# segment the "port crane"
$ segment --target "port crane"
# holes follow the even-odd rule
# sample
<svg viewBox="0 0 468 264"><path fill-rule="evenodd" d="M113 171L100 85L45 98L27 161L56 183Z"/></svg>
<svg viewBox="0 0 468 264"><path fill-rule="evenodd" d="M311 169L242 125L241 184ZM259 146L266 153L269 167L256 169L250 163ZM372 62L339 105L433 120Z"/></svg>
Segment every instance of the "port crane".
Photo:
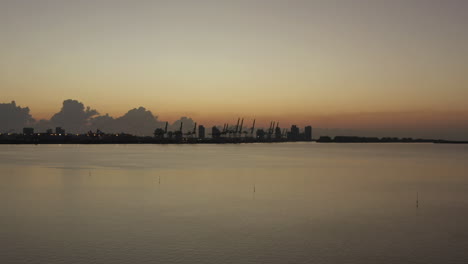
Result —
<svg viewBox="0 0 468 264"><path fill-rule="evenodd" d="M225 135L228 134L228 130L229 124L227 123L225 123L222 132L221 130L221 135Z"/></svg>
<svg viewBox="0 0 468 264"><path fill-rule="evenodd" d="M236 137L238 132L240 119L239 117L236 125L235 128L235 130L231 131L233 133L234 137Z"/></svg>
<svg viewBox="0 0 468 264"><path fill-rule="evenodd" d="M196 135L196 131L197 123L195 122L193 130L189 131L184 135L186 135L190 137L192 137Z"/></svg>
<svg viewBox="0 0 468 264"><path fill-rule="evenodd" d="M243 126L244 118L242 118L240 126L238 132L236 134L238 133L241 138L242 136L242 130Z"/></svg>
<svg viewBox="0 0 468 264"><path fill-rule="evenodd" d="M271 138L275 127L276 122L275 121L271 121L270 124L269 128L267 132L268 139L269 138Z"/></svg>
<svg viewBox="0 0 468 264"><path fill-rule="evenodd" d="M278 139L282 138L282 132L280 127L279 126L279 122L277 122L276 127L274 133L275 134L275 138Z"/></svg>
<svg viewBox="0 0 468 264"><path fill-rule="evenodd" d="M254 118L253 123L253 125L252 125L250 133L253 138L254 128L255 130L255 124L256 120Z"/></svg>

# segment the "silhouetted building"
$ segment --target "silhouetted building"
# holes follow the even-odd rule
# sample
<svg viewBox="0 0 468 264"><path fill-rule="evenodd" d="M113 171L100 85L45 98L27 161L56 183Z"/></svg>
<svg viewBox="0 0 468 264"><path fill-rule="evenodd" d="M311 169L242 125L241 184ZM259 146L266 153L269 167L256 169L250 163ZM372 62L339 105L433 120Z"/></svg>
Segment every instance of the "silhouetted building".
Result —
<svg viewBox="0 0 468 264"><path fill-rule="evenodd" d="M221 136L221 131L215 126L213 126L212 129L212 137L215 138L220 138Z"/></svg>
<svg viewBox="0 0 468 264"><path fill-rule="evenodd" d="M26 135L33 135L34 133L34 128L25 127L24 129L23 127L23 134Z"/></svg>
<svg viewBox="0 0 468 264"><path fill-rule="evenodd" d="M295 141L299 140L299 138L300 134L299 129L296 125L292 125L291 127L291 131L288 134L288 140Z"/></svg>
<svg viewBox="0 0 468 264"><path fill-rule="evenodd" d="M204 139L205 137L205 127L203 125L199 125L198 128L198 138L200 139Z"/></svg>
<svg viewBox="0 0 468 264"><path fill-rule="evenodd" d="M56 127L55 133L60 135L63 134L61 135L65 134L65 130L60 127Z"/></svg>
<svg viewBox="0 0 468 264"><path fill-rule="evenodd" d="M305 140L308 141L312 141L312 127L310 126L306 126L304 132Z"/></svg>
<svg viewBox="0 0 468 264"><path fill-rule="evenodd" d="M51 129L47 129L46 132L46 134L51 135L49 134L53 134L53 130Z"/></svg>

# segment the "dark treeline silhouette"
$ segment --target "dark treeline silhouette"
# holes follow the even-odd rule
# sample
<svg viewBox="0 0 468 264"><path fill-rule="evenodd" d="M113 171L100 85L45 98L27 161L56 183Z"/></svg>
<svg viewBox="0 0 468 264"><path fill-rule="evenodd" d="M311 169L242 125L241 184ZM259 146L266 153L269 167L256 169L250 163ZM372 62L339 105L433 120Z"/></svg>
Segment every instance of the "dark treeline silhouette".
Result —
<svg viewBox="0 0 468 264"><path fill-rule="evenodd" d="M96 110L91 108L76 100L64 100L62 107L59 112L55 113L50 120L36 120L32 118L29 108L17 106L15 102L0 104L0 133L21 133L24 127L30 127L39 132L45 132L49 129L53 129L60 127L71 133L85 133L91 130L97 131L97 129L111 133L125 133L142 136L146 136L153 135L155 128L160 128L165 126L166 121L161 121L150 111L142 107L135 108L130 110L121 117L114 118L108 114L102 115ZM175 130L179 128L181 122L183 122L184 132L191 130L195 123L191 118L186 117L182 117L169 125L169 130Z"/></svg>
<svg viewBox="0 0 468 264"><path fill-rule="evenodd" d="M452 144L467 144L468 141L456 141L452 140L432 139L420 139L408 138L388 137L384 137L380 138L376 137L369 137L347 136L335 136L334 138L327 136L322 136L315 142L322 143L429 143Z"/></svg>

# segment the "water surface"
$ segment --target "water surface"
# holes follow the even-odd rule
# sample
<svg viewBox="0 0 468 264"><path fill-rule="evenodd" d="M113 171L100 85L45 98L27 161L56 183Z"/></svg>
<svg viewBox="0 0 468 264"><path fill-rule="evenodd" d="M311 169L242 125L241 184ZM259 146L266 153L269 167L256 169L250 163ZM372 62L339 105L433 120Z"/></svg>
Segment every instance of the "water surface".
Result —
<svg viewBox="0 0 468 264"><path fill-rule="evenodd" d="M0 263L214 263L393 263L468 263L468 145L404 144L339 144L284 143L278 144L204 145L0 145ZM419 208L416 208L416 193L419 193Z"/></svg>

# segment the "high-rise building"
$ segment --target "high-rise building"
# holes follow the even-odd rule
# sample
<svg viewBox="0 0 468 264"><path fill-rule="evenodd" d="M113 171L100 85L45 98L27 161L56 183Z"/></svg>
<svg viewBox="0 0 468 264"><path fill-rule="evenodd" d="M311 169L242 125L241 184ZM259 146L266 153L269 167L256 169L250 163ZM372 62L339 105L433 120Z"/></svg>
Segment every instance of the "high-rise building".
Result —
<svg viewBox="0 0 468 264"><path fill-rule="evenodd" d="M203 125L199 125L198 128L198 138L200 139L204 139L205 137L205 127Z"/></svg>
<svg viewBox="0 0 468 264"><path fill-rule="evenodd" d="M291 127L291 131L288 134L288 139L292 141L296 141L299 140L300 133L299 129L296 125L292 125Z"/></svg>
<svg viewBox="0 0 468 264"><path fill-rule="evenodd" d="M310 126L306 126L304 132L305 136L305 140L308 141L312 141L312 127Z"/></svg>

